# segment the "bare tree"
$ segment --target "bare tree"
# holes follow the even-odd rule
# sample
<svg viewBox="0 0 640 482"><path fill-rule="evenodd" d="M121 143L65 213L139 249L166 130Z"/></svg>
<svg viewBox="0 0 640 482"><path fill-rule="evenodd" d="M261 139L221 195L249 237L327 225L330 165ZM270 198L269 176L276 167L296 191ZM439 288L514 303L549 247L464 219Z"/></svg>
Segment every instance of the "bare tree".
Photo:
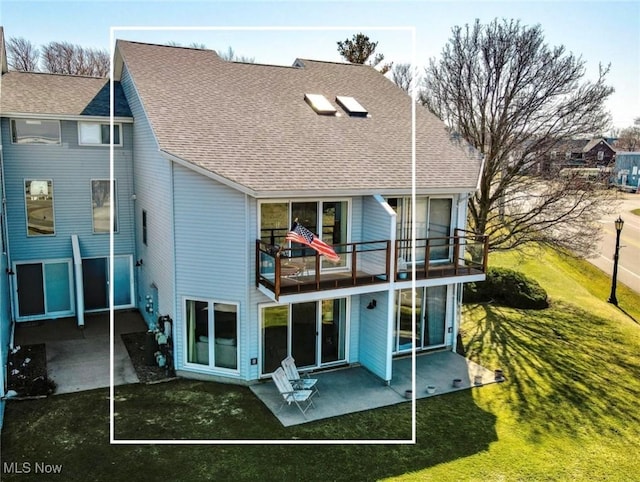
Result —
<svg viewBox="0 0 640 482"><path fill-rule="evenodd" d="M630 151L640 151L640 123L637 125L631 126L621 130L615 143L615 147L617 150Z"/></svg>
<svg viewBox="0 0 640 482"><path fill-rule="evenodd" d="M33 43L21 37L17 38L13 37L6 43L8 58L8 65L10 69L18 71L34 72L38 70L38 64L39 52Z"/></svg>
<svg viewBox="0 0 640 482"><path fill-rule="evenodd" d="M67 42L51 42L42 48L41 58L44 71L51 73L106 77L109 72L109 54L104 50L87 48Z"/></svg>
<svg viewBox="0 0 640 482"><path fill-rule="evenodd" d="M473 26L455 27L439 61L432 59L427 68L422 99L429 108L484 156L484 168L481 176L479 189L469 202L469 225L475 232L489 234L491 250L509 249L529 243L540 243L582 254L588 254L600 232L596 222L611 203L605 201L613 194L605 189L598 189L597 183L581 182L571 176L556 176L552 182L530 174L539 168L539 161L566 140L605 131L610 119L603 104L614 90L604 83L609 69L601 67L596 81L583 81L585 69L582 59L566 52L563 46L550 48L545 43L540 25L529 27L521 25L517 20L497 20L482 26L478 20Z"/></svg>
<svg viewBox="0 0 640 482"><path fill-rule="evenodd" d="M401 63L399 64L394 64L391 70L393 82L401 88L406 92L409 93L411 88L414 83L414 70L410 63Z"/></svg>
<svg viewBox="0 0 640 482"><path fill-rule="evenodd" d="M353 35L352 39L348 39L337 42L339 54L346 60L351 63L362 64L366 63L378 69L383 75L392 68L392 63L381 64L385 56L381 53L375 54L374 58L369 60L372 55L374 55L378 42L371 41L368 36L362 33L358 33Z"/></svg>
<svg viewBox="0 0 640 482"><path fill-rule="evenodd" d="M218 56L224 60L237 62L248 63L255 63L255 59L252 57L247 57L242 55L238 55L230 45L226 51L217 51Z"/></svg>

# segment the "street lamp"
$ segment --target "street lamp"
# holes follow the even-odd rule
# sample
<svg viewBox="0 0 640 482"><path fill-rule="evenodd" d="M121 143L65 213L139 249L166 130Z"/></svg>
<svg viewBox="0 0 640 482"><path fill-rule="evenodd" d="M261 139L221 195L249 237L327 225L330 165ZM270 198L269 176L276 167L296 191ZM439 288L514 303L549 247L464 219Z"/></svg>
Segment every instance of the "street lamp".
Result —
<svg viewBox="0 0 640 482"><path fill-rule="evenodd" d="M611 293L608 302L618 306L618 301L616 297L616 293L617 273L619 256L620 242L620 238L621 232L623 228L624 222L620 216L616 219L614 223L616 231L616 244L614 256L614 262L612 282Z"/></svg>

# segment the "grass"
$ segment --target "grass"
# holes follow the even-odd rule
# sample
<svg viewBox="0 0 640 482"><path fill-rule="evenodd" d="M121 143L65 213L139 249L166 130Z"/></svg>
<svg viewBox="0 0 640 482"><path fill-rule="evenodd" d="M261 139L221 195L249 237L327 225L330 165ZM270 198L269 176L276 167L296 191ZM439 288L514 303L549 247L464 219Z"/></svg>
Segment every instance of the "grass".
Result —
<svg viewBox="0 0 640 482"><path fill-rule="evenodd" d="M64 480L119 480L140 474L147 480L444 480L628 480L640 471L640 414L636 407L640 396L640 296L618 285L619 309L607 303L610 279L587 263L542 251L526 258L511 254L492 256L491 264L519 269L538 281L550 294L551 307L542 311L516 310L485 304L464 306L463 336L469 357L487 367L502 367L507 382L417 401L418 442L414 445L108 445L108 391L101 390L8 404L2 438L2 461L62 463ZM118 438L166 438L170 439L227 438L263 439L406 438L411 417L408 403L284 429L247 388L196 381L180 380L168 384L119 386L116 395L116 434ZM34 474L3 475L2 480L41 480Z"/></svg>

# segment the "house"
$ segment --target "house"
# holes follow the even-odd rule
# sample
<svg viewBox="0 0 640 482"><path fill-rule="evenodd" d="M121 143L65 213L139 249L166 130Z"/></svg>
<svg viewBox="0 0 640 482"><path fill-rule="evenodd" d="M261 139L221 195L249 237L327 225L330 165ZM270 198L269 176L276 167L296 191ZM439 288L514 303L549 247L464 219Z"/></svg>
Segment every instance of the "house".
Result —
<svg viewBox="0 0 640 482"><path fill-rule="evenodd" d="M4 360L11 323L75 316L81 326L85 313L107 309L112 301L116 309L138 309L151 329L162 321L170 328L177 375L246 384L268 377L288 354L294 357L298 366L313 369L361 364L388 384L393 377L391 359L412 350L455 349L463 284L485 278L487 245L484 235L465 232L468 197L476 190L481 168L479 153L448 133L441 121L420 106L415 107L415 157L412 148L412 101L404 92L369 66L298 59L291 67L225 61L209 50L163 46L118 40L114 60L114 127L109 130L109 80L84 77L3 71L0 110L2 152L4 262L7 274L1 295ZM332 263L307 246L284 240L295 219L333 246L341 259ZM114 231L114 273L108 273L109 229ZM114 180L109 183L109 141L113 140ZM414 299L416 338L412 336ZM115 287L113 300L109 299L109 285Z"/></svg>
<svg viewBox="0 0 640 482"><path fill-rule="evenodd" d="M144 314L149 303L154 313L145 315L150 324L160 315L173 320L175 367L178 375L250 383L270 375L287 355L292 355L299 366L314 369L359 363L388 383L392 378L392 357L416 349L455 349L462 283L484 279L486 244L484 238L464 232L468 196L476 190L482 162L476 152L450 136L442 123L420 106L416 113L416 198L412 200L412 143L411 98L369 66L297 59L291 67L228 62L218 57L214 51L117 41L115 57L115 80L121 83L135 121L133 153L134 160L137 270L139 308ZM341 258L336 264L323 259L310 249L284 241L285 235L295 220L331 243ZM411 302L415 293L417 339L412 339ZM408 271L414 265L417 271L415 292ZM413 228L417 237L414 254L410 239Z"/></svg>
<svg viewBox="0 0 640 482"><path fill-rule="evenodd" d="M615 165L613 173L613 184L620 189L636 192L640 189L640 152L618 152L615 161Z"/></svg>
<svg viewBox="0 0 640 482"><path fill-rule="evenodd" d="M565 167L585 167L590 168L610 166L615 158L616 151L605 138L600 137L589 139L571 139L562 142L549 151L541 166L542 173L551 171L555 165L556 168Z"/></svg>
<svg viewBox="0 0 640 482"><path fill-rule="evenodd" d="M115 84L114 167L113 186L110 186L109 127L110 103L109 80L102 78L7 71L4 63L1 81L0 115L2 184L4 203L2 212L3 272L7 273L0 291L2 365L6 364L12 321L17 323L76 316L79 325L84 325L84 313L109 309L109 284L114 284L114 305L121 308L135 308L133 193L132 157L133 119L119 84ZM114 230L114 274L109 274L110 234L111 226ZM110 222L110 207L114 209L114 220Z"/></svg>

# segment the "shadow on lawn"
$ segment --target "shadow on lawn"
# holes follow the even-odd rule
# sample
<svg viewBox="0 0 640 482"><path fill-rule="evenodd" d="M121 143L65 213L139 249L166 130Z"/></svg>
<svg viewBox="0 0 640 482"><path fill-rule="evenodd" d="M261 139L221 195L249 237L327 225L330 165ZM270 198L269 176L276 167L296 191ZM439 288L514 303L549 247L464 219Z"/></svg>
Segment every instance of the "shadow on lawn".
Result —
<svg viewBox="0 0 640 482"><path fill-rule="evenodd" d="M474 360L491 351L504 370L508 382L505 386L510 407L521 421L528 423L534 436L555 431L590 433L617 433L629 426L640 424L640 414L637 410L637 401L640 397L640 366L632 346L610 322L569 304L556 303L553 309L539 311L517 310L490 305L480 305L476 308L484 310L484 314L467 338L467 355Z"/></svg>

